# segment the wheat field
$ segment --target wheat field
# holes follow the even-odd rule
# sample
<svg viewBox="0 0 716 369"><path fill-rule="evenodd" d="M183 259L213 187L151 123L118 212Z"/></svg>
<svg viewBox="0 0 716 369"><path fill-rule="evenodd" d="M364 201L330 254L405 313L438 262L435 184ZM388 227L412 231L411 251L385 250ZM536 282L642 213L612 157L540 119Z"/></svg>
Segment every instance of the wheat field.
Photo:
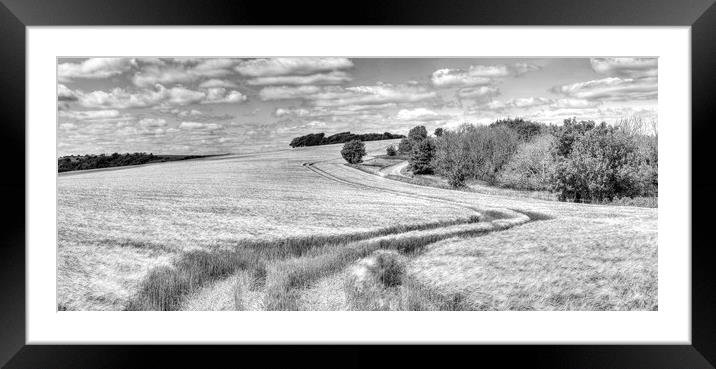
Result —
<svg viewBox="0 0 716 369"><path fill-rule="evenodd" d="M58 175L57 308L71 310L657 310L657 209L578 204L432 188L399 181L346 166L340 156L341 144L148 165L139 167ZM384 276L395 268L403 283L386 285L376 284L371 275ZM369 154L383 153L390 141L366 142ZM386 249L396 254L379 254Z"/></svg>

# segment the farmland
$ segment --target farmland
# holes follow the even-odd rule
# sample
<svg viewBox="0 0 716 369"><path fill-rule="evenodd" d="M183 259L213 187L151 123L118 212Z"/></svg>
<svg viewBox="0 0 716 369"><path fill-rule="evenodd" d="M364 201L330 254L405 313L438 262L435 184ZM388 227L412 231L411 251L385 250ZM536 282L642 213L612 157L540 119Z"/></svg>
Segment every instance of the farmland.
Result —
<svg viewBox="0 0 716 369"><path fill-rule="evenodd" d="M346 166L340 154L341 144L250 154L226 156L58 176L58 187L58 308L70 310L318 310L410 309L415 310L653 310L657 308L657 209L566 203L523 197L422 186ZM371 291L374 300L362 298L368 290L353 291L363 266L375 265L378 250L393 250L385 258L394 258L404 265L402 284ZM366 142L368 154L382 153L392 141Z"/></svg>

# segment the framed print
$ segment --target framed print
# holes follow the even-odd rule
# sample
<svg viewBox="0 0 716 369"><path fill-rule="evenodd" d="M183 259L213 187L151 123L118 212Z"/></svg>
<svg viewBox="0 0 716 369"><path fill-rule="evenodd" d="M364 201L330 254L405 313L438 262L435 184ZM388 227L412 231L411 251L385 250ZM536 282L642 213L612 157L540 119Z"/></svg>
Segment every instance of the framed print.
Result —
<svg viewBox="0 0 716 369"><path fill-rule="evenodd" d="M537 367L710 368L716 360L708 225L712 203L708 139L711 135L715 8L711 1L673 2L503 2L486 4L425 2L408 11L405 4L361 4L362 10L325 19L314 11L330 4L290 4L280 9L247 2L216 2L213 9L192 1L157 3L65 1L58 3L5 1L2 10L3 69L7 174L3 183L8 208L3 245L2 361L9 367L144 366L161 358L194 366L236 357L310 360L317 354L352 360L345 365L371 366L378 354L391 355L387 362L449 362L465 355L499 358L508 365ZM315 344L334 345L318 354Z"/></svg>

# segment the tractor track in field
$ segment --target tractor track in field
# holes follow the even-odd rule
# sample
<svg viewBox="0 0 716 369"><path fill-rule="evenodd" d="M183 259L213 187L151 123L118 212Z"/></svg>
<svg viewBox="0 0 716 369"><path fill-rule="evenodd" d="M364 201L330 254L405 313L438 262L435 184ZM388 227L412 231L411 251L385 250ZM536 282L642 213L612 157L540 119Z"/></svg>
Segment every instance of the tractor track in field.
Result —
<svg viewBox="0 0 716 369"><path fill-rule="evenodd" d="M338 177L314 165L325 161L319 161L317 162L305 162L301 165L322 177L330 180L355 187L369 189L393 194L401 196L442 203L446 203L451 205L471 210L483 216L484 210L475 207L467 205L462 202L438 196L422 195L400 191L353 181ZM512 217L508 215L504 215L495 219L509 219L518 218L521 216L527 217L526 221L517 222L513 225L523 224L536 219L524 212L517 210L504 208L504 210L517 213L518 217ZM495 208L494 212L501 212ZM378 176L382 178L386 177Z"/></svg>

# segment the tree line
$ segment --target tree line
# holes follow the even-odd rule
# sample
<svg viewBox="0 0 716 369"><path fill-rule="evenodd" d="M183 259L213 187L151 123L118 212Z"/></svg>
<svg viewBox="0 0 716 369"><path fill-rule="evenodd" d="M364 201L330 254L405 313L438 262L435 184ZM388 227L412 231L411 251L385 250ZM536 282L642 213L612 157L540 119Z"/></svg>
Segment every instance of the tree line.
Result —
<svg viewBox="0 0 716 369"><path fill-rule="evenodd" d="M324 133L319 133L309 134L293 138L289 145L294 148L296 147L311 146L325 145L343 143L356 140L361 141L373 141L405 138L404 135L393 134L388 132L378 133L354 134L348 131L331 135L326 137Z"/></svg>
<svg viewBox="0 0 716 369"><path fill-rule="evenodd" d="M452 187L463 187L469 179L483 181L493 185L525 190L539 190L556 192L561 201L590 202L608 202L616 199L658 196L658 136L655 122L647 121L637 117L621 119L614 126L573 118L564 120L561 126L547 125L522 119L503 119L486 126L466 124L450 130L438 128L431 137L424 126L413 127L397 147L398 152L409 157L410 168L414 174L437 174L445 178Z"/></svg>
<svg viewBox="0 0 716 369"><path fill-rule="evenodd" d="M90 154L86 155L73 155L60 157L58 160L58 172L63 172L79 170L94 169L114 167L145 164L149 163L191 159L209 156L211 155L155 155L151 153L139 152L134 153L127 153L123 154L115 153L108 155L103 154L95 155Z"/></svg>

